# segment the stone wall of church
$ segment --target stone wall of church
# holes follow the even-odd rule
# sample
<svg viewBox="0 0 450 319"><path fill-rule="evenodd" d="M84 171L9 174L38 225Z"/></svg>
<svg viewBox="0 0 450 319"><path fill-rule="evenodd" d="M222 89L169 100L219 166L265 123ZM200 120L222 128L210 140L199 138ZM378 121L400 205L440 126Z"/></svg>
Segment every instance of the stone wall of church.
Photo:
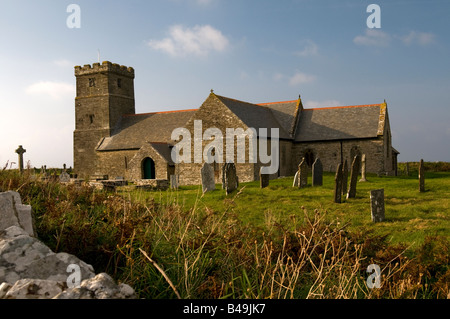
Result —
<svg viewBox="0 0 450 319"><path fill-rule="evenodd" d="M351 165L354 155L359 154L366 154L366 171L370 173L389 174L393 174L392 160L387 156L383 138L365 139L358 140L342 141L342 155L343 161L347 160L349 169ZM295 172L300 161L311 150L313 158L320 157L325 171L335 172L337 166L341 160L341 141L325 141L327 142L305 143L298 143L293 146L293 156L292 171Z"/></svg>
<svg viewBox="0 0 450 319"><path fill-rule="evenodd" d="M97 155L100 169L97 175L108 175L108 179L114 179L117 177L126 177L129 166L130 161L136 153L136 150L124 150L120 151L98 152L97 151Z"/></svg>

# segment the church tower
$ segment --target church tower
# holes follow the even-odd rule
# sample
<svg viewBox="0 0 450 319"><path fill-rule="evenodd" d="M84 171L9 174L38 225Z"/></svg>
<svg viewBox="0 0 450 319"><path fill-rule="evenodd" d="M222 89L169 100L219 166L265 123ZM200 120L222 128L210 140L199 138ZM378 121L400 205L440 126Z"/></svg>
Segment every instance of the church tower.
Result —
<svg viewBox="0 0 450 319"><path fill-rule="evenodd" d="M74 171L81 178L88 176L102 174L98 167L97 155L95 150L100 141L106 137L110 137L115 126L124 114L135 114L134 85L134 68L123 66L106 61L101 64L96 62L93 65L75 66L76 86L75 111L74 152Z"/></svg>

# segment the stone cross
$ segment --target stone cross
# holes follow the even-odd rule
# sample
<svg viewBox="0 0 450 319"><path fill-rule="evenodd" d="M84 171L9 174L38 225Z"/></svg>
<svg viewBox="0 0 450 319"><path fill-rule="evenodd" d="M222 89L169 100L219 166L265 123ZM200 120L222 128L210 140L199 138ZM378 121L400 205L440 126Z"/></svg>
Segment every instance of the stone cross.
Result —
<svg viewBox="0 0 450 319"><path fill-rule="evenodd" d="M305 158L303 157L301 162L298 166L298 173L299 171L298 178L298 187L301 188L306 186L307 185L308 173L308 167Z"/></svg>
<svg viewBox="0 0 450 319"><path fill-rule="evenodd" d="M214 170L211 164L209 164L205 162L202 167L201 170L202 189L203 193L210 191L215 190L215 183Z"/></svg>
<svg viewBox="0 0 450 319"><path fill-rule="evenodd" d="M380 222L384 221L385 217L384 193L384 189L378 189L376 190L371 190L370 192L371 208L371 217L373 222Z"/></svg>
<svg viewBox="0 0 450 319"><path fill-rule="evenodd" d="M23 149L22 145L19 145L18 149L17 149L14 151L18 154L18 158L19 170L21 174L23 171L23 155L26 151L27 150Z"/></svg>
<svg viewBox="0 0 450 319"><path fill-rule="evenodd" d="M337 203L341 203L342 193L342 175L343 177L342 163L339 163L336 170L335 179L334 198L334 202Z"/></svg>
<svg viewBox="0 0 450 319"><path fill-rule="evenodd" d="M323 184L323 167L321 162L319 158L316 158L316 159L312 166L312 186L322 186Z"/></svg>
<svg viewBox="0 0 450 319"><path fill-rule="evenodd" d="M419 175L418 173L419 179L419 191L421 192L425 192L425 177L424 166L424 162L422 158L419 165Z"/></svg>
<svg viewBox="0 0 450 319"><path fill-rule="evenodd" d="M238 178L236 174L236 168L234 163L227 163L225 164L224 173L224 186L227 195L229 194L238 188Z"/></svg>
<svg viewBox="0 0 450 319"><path fill-rule="evenodd" d="M262 168L261 166L260 173L260 188L264 188L269 186L269 176L271 175L267 174L262 174L261 172Z"/></svg>
<svg viewBox="0 0 450 319"><path fill-rule="evenodd" d="M360 169L360 156L356 155L353 160L351 168L350 177L350 184L347 195L347 199L350 198L355 198L356 194L356 187L358 176Z"/></svg>
<svg viewBox="0 0 450 319"><path fill-rule="evenodd" d="M366 176L366 155L364 154L362 155L361 164L361 174L362 176L360 180L358 181L362 182L366 182L367 181Z"/></svg>
<svg viewBox="0 0 450 319"><path fill-rule="evenodd" d="M346 158L342 167L342 192L343 196L346 196L348 189L348 163Z"/></svg>
<svg viewBox="0 0 450 319"><path fill-rule="evenodd" d="M65 173L66 169L66 164L63 164L63 170Z"/></svg>

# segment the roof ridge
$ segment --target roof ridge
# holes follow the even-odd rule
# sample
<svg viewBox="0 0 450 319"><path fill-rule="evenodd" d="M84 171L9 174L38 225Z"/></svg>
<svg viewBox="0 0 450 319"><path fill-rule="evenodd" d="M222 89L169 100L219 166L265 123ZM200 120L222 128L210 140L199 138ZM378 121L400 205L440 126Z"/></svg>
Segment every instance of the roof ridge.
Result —
<svg viewBox="0 0 450 319"><path fill-rule="evenodd" d="M182 110L177 110L167 111L151 112L145 113L127 114L122 115L125 117L129 117L145 115L158 114L165 114L170 113L187 112L196 111L199 109L186 109Z"/></svg>
<svg viewBox="0 0 450 319"><path fill-rule="evenodd" d="M371 104L359 105L341 106L328 107L310 108L306 108L302 109L305 111L310 110L314 110L331 109L335 109L348 108L365 107L375 106L379 106L382 104L380 103L376 104Z"/></svg>
<svg viewBox="0 0 450 319"><path fill-rule="evenodd" d="M298 99L296 100L283 101L273 102L258 103L255 105L263 106L268 105L279 104L290 103L294 103L298 102Z"/></svg>

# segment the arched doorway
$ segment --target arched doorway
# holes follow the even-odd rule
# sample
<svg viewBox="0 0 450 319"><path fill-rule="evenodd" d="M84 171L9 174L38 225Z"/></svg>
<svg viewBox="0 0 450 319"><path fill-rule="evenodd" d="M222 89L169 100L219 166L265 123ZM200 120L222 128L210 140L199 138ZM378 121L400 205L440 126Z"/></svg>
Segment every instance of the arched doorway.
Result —
<svg viewBox="0 0 450 319"><path fill-rule="evenodd" d="M155 179L156 174L155 171L155 164L153 160L150 158L148 157L143 160L142 165L143 179Z"/></svg>

